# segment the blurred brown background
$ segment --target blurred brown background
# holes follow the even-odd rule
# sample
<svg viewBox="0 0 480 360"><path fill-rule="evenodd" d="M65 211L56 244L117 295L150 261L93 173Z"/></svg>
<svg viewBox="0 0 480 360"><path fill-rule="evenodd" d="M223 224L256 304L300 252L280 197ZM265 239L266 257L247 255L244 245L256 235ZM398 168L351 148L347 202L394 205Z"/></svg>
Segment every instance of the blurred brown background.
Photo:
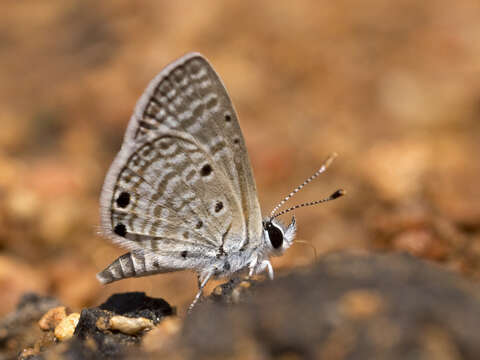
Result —
<svg viewBox="0 0 480 360"><path fill-rule="evenodd" d="M222 77L238 111L254 170L263 211L267 213L285 194L315 171L327 155L335 150L341 155L327 172L295 198L291 203L322 198L341 186L348 191L348 196L329 204L297 211L300 238L310 241L320 254L341 250L370 251L406 251L440 263L473 279L480 276L480 2L474 0L453 2L444 0L358 1L140 1L48 1L26 0L0 2L0 55L0 315L10 311L23 291L33 291L53 295L74 309L98 303L112 293L127 290L146 291L149 295L162 297L183 311L196 292L195 275L186 272L122 281L102 288L94 275L123 252L96 234L98 225L98 199L104 176L119 147L134 105L149 81L168 63L191 50L203 53ZM314 261L312 249L298 244L273 263L278 272Z"/></svg>

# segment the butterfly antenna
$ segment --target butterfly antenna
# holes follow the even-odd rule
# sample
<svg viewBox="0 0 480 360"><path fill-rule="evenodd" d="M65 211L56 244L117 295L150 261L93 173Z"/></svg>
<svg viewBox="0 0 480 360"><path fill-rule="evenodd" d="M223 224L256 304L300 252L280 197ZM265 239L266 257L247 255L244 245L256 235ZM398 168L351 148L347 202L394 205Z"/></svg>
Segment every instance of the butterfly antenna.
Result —
<svg viewBox="0 0 480 360"><path fill-rule="evenodd" d="M279 215L275 215L275 212L280 208L292 197L304 187L316 178L327 169L336 157L338 156L337 153L333 153L329 155L329 156L324 162L322 165L315 173L296 188L277 205L272 211L270 215L270 218L274 218L278 216Z"/></svg>
<svg viewBox="0 0 480 360"><path fill-rule="evenodd" d="M320 200L304 203L298 204L282 211L270 217L273 219L291 211L299 208L304 207L311 206L330 201L338 198L346 194L346 192L342 189L338 189L328 197Z"/></svg>

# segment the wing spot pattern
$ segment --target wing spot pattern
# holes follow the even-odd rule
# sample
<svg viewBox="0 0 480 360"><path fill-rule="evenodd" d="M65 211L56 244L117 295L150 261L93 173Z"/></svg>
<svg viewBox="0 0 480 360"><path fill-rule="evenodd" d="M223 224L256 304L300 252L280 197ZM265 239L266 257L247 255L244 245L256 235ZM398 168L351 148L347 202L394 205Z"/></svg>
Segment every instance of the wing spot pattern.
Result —
<svg viewBox="0 0 480 360"><path fill-rule="evenodd" d="M207 97L206 102L206 106L208 110L212 111L212 112L217 110L218 108L218 99L216 95L215 94L211 94Z"/></svg>
<svg viewBox="0 0 480 360"><path fill-rule="evenodd" d="M193 183L194 178L196 174L196 173L195 169L189 169L187 174L186 174L184 178L186 182L186 183L191 184Z"/></svg>
<svg viewBox="0 0 480 360"><path fill-rule="evenodd" d="M217 141L210 146L210 150L212 155L214 156L218 153L225 149L226 145L226 142L221 138L216 138Z"/></svg>
<svg viewBox="0 0 480 360"><path fill-rule="evenodd" d="M202 177L209 176L212 172L212 168L210 164L205 164L201 169L200 173Z"/></svg>
<svg viewBox="0 0 480 360"><path fill-rule="evenodd" d="M118 235L118 236L125 237L127 233L127 231L125 225L121 223L118 223L114 228L114 233Z"/></svg>
<svg viewBox="0 0 480 360"><path fill-rule="evenodd" d="M194 60L190 62L189 69L192 74L198 74L201 68L201 64L200 63L198 60Z"/></svg>
<svg viewBox="0 0 480 360"><path fill-rule="evenodd" d="M172 88L167 94L168 99L171 100L175 98L176 92L175 88Z"/></svg>
<svg viewBox="0 0 480 360"><path fill-rule="evenodd" d="M179 97L174 98L173 100L173 104L178 108L180 108L182 106L183 102L183 98L179 96Z"/></svg>
<svg viewBox="0 0 480 360"><path fill-rule="evenodd" d="M117 197L116 202L119 207L124 208L125 208L129 205L130 201L130 194L127 192L121 192L119 196Z"/></svg>
<svg viewBox="0 0 480 360"><path fill-rule="evenodd" d="M223 208L223 202L219 201L217 201L215 205L215 211L216 213L220 212Z"/></svg>
<svg viewBox="0 0 480 360"><path fill-rule="evenodd" d="M166 125L170 128L175 129L179 127L180 123L173 116L169 115L169 117L168 115L164 121L165 125Z"/></svg>
<svg viewBox="0 0 480 360"><path fill-rule="evenodd" d="M204 113L204 109L203 106L195 106L193 109L193 116L196 118L200 118L202 117Z"/></svg>
<svg viewBox="0 0 480 360"><path fill-rule="evenodd" d="M144 128L150 130L156 129L156 127L155 125L150 123L150 122L146 120L148 119L144 119L139 121L139 125Z"/></svg>
<svg viewBox="0 0 480 360"><path fill-rule="evenodd" d="M158 90L159 90L162 95L167 96L172 92L172 89L174 92L174 89L169 79L167 78L165 78L161 83Z"/></svg>
<svg viewBox="0 0 480 360"><path fill-rule="evenodd" d="M152 200L156 202L157 201L161 198L163 197L164 193L172 180L174 180L177 176L174 171L170 171L164 175L162 179L158 182L157 187L157 192L152 196Z"/></svg>
<svg viewBox="0 0 480 360"><path fill-rule="evenodd" d="M174 79L177 83L181 83L184 78L185 78L185 74L182 66L179 66L174 70L173 75Z"/></svg>

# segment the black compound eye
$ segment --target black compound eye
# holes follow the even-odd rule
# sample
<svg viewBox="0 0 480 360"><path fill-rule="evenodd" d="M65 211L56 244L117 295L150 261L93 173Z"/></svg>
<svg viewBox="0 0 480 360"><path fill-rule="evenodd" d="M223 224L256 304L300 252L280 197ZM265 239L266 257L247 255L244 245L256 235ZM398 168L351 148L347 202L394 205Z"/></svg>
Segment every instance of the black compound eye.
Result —
<svg viewBox="0 0 480 360"><path fill-rule="evenodd" d="M265 229L268 233L271 244L274 249L277 249L281 247L283 243L284 237L282 232L278 227L274 225L270 222L266 222L265 225Z"/></svg>

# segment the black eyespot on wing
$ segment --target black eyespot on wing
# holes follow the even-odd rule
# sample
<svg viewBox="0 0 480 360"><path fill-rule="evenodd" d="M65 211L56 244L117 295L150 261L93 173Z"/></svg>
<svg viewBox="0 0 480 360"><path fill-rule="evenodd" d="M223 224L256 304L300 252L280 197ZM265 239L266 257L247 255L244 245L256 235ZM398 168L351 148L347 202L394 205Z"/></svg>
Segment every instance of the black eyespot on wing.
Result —
<svg viewBox="0 0 480 360"><path fill-rule="evenodd" d="M220 201L218 201L215 205L215 212L217 212L217 213L223 209L223 203Z"/></svg>
<svg viewBox="0 0 480 360"><path fill-rule="evenodd" d="M282 231L276 226L274 225L270 222L266 222L265 225L265 229L268 233L269 239L273 248L276 249L280 248L282 246L284 238Z"/></svg>
<svg viewBox="0 0 480 360"><path fill-rule="evenodd" d="M230 122L231 120L231 115L228 113L226 113L225 116L225 120L226 122Z"/></svg>
<svg viewBox="0 0 480 360"><path fill-rule="evenodd" d="M206 164L201 168L200 172L201 176L205 176L203 177L210 175L212 171L212 168L210 164Z"/></svg>
<svg viewBox="0 0 480 360"><path fill-rule="evenodd" d="M185 259L187 257L188 253L185 249L184 251L181 252L181 257Z"/></svg>
<svg viewBox="0 0 480 360"><path fill-rule="evenodd" d="M125 225L121 223L118 223L114 228L114 233L118 235L118 236L125 237L127 230Z"/></svg>
<svg viewBox="0 0 480 360"><path fill-rule="evenodd" d="M127 207L130 202L130 194L126 192L122 192L118 197L116 200L117 205L122 208L123 208Z"/></svg>
<svg viewBox="0 0 480 360"><path fill-rule="evenodd" d="M203 223L200 219L196 224L195 227L196 229L200 229L203 225Z"/></svg>
<svg viewBox="0 0 480 360"><path fill-rule="evenodd" d="M233 142L234 142L235 145L238 145L240 143L240 139L238 138L234 138Z"/></svg>

